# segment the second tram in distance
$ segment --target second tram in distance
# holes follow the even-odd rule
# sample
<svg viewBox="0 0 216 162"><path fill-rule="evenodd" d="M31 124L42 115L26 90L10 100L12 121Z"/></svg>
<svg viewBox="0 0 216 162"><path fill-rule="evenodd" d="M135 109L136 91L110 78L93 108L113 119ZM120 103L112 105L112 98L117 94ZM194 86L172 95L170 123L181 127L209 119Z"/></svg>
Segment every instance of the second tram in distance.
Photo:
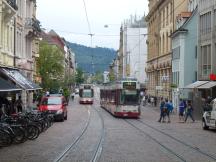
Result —
<svg viewBox="0 0 216 162"><path fill-rule="evenodd" d="M79 98L80 96L79 103L82 104L93 104L94 97L94 93L93 86L92 84L81 84L79 90Z"/></svg>
<svg viewBox="0 0 216 162"><path fill-rule="evenodd" d="M139 92L140 86L139 82L135 79L130 78L127 78L120 80L113 84L108 85L104 85L100 90L100 101L101 107L105 108L108 111L115 116L120 117L132 117L137 118L141 115L140 108L140 101Z"/></svg>

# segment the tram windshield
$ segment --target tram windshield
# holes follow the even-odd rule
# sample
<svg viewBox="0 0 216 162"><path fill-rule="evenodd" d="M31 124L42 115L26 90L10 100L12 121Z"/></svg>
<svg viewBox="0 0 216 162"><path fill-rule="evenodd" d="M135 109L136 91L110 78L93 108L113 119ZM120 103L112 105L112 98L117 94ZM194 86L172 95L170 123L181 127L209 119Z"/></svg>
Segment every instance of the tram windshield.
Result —
<svg viewBox="0 0 216 162"><path fill-rule="evenodd" d="M137 105L139 100L139 95L137 90L123 90L121 96L121 100L122 104L133 105Z"/></svg>
<svg viewBox="0 0 216 162"><path fill-rule="evenodd" d="M92 90L90 89L85 89L84 91L83 89L83 93L82 97L88 97L86 98L90 97L89 98L93 96L92 94Z"/></svg>

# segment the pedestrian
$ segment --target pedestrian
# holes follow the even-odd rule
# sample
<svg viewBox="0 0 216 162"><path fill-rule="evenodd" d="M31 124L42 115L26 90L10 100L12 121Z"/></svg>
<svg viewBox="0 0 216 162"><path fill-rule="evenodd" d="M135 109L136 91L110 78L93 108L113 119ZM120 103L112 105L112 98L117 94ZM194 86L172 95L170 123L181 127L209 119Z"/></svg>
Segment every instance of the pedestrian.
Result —
<svg viewBox="0 0 216 162"><path fill-rule="evenodd" d="M168 99L166 99L165 106L166 109L164 110L168 119L168 121L166 122L170 123L171 122L170 117L170 113L172 109L172 105L169 103Z"/></svg>
<svg viewBox="0 0 216 162"><path fill-rule="evenodd" d="M181 120L184 121L184 116L185 106L185 102L181 99L180 98L179 111L179 122L181 122Z"/></svg>
<svg viewBox="0 0 216 162"><path fill-rule="evenodd" d="M151 105L152 106L154 106L154 99L153 95L150 99Z"/></svg>
<svg viewBox="0 0 216 162"><path fill-rule="evenodd" d="M158 122L162 122L161 121L163 117L163 123L164 121L164 109L165 103L163 99L164 98L161 98L160 109L160 117L158 121Z"/></svg>
<svg viewBox="0 0 216 162"><path fill-rule="evenodd" d="M144 92L142 91L140 91L140 101L142 106L142 102L144 97Z"/></svg>
<svg viewBox="0 0 216 162"><path fill-rule="evenodd" d="M71 95L72 100L74 100L75 93L73 91Z"/></svg>
<svg viewBox="0 0 216 162"><path fill-rule="evenodd" d="M154 97L154 105L156 108L157 104L157 97Z"/></svg>
<svg viewBox="0 0 216 162"><path fill-rule="evenodd" d="M188 101L188 104L186 108L186 113L185 121L186 123L187 119L189 115L190 117L194 123L194 120L195 122L192 112L193 114L193 109L191 101Z"/></svg>
<svg viewBox="0 0 216 162"><path fill-rule="evenodd" d="M50 92L48 91L46 91L46 96L49 97L50 96Z"/></svg>
<svg viewBox="0 0 216 162"><path fill-rule="evenodd" d="M144 106L146 106L146 96L144 96L142 100L143 107Z"/></svg>
<svg viewBox="0 0 216 162"><path fill-rule="evenodd" d="M16 100L16 104L15 104L17 108L18 113L19 112L22 112L23 104L21 97L20 95L18 98L18 100Z"/></svg>
<svg viewBox="0 0 216 162"><path fill-rule="evenodd" d="M170 113L173 113L173 109L174 109L173 105L172 100L169 101L170 109Z"/></svg>

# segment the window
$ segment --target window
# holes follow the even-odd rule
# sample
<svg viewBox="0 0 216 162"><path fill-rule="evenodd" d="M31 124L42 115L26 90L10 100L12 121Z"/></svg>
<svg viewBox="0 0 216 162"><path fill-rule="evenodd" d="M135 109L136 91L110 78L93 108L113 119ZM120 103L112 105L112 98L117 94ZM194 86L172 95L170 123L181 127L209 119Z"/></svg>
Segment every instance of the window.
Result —
<svg viewBox="0 0 216 162"><path fill-rule="evenodd" d="M214 25L216 28L216 8L214 11Z"/></svg>
<svg viewBox="0 0 216 162"><path fill-rule="evenodd" d="M173 49L172 58L173 60L178 59L180 59L180 47L175 48Z"/></svg>
<svg viewBox="0 0 216 162"><path fill-rule="evenodd" d="M201 35L207 34L211 32L211 12L209 12L200 16L200 31Z"/></svg>
<svg viewBox="0 0 216 162"><path fill-rule="evenodd" d="M195 46L195 58L197 58L197 46Z"/></svg>
<svg viewBox="0 0 216 162"><path fill-rule="evenodd" d="M197 81L197 71L195 71L195 80L193 81Z"/></svg>
<svg viewBox="0 0 216 162"><path fill-rule="evenodd" d="M203 75L205 76L210 74L211 72L211 45L204 45L206 46L201 46L201 51L202 67L202 75Z"/></svg>
<svg viewBox="0 0 216 162"><path fill-rule="evenodd" d="M172 83L178 86L179 84L179 71L175 72L173 72L172 75Z"/></svg>

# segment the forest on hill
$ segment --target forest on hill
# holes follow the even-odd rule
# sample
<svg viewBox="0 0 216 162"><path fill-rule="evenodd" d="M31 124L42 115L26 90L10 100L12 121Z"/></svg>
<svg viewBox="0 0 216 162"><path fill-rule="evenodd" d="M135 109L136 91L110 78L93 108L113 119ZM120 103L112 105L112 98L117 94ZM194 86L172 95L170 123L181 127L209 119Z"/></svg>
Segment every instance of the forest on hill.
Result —
<svg viewBox="0 0 216 162"><path fill-rule="evenodd" d="M69 42L68 43L69 46L75 54L75 58L79 69L80 67L84 72L89 73L93 73L107 71L109 68L110 63L112 63L113 59L116 58L116 51L113 49L108 48L98 47L93 48L78 44ZM93 64L94 66L91 65Z"/></svg>

